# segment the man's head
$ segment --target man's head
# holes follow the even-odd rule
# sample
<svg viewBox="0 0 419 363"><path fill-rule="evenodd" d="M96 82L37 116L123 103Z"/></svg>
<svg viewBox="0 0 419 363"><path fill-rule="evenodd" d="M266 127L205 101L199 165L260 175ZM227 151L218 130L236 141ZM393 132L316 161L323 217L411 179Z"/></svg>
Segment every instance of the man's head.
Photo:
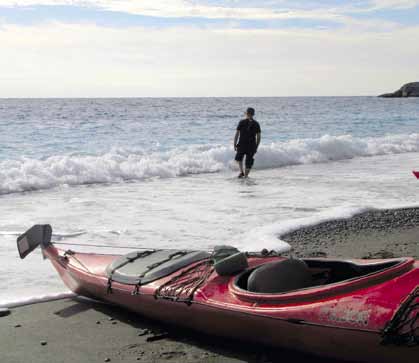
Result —
<svg viewBox="0 0 419 363"><path fill-rule="evenodd" d="M254 117L255 113L255 112L254 108L248 107L250 108L247 108L246 112L246 116L250 119L252 119Z"/></svg>

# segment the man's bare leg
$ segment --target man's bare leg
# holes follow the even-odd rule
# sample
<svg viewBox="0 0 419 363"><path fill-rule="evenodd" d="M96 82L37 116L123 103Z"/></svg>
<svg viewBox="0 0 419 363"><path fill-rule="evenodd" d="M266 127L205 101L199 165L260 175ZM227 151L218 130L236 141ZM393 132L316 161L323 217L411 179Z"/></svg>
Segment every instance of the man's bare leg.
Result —
<svg viewBox="0 0 419 363"><path fill-rule="evenodd" d="M243 164L243 160L241 161L239 161L237 162L239 166L240 172L240 176L244 176Z"/></svg>
<svg viewBox="0 0 419 363"><path fill-rule="evenodd" d="M251 168L251 167L253 164L253 160L252 156L254 155L246 155L246 166L244 176L244 178L247 178L250 172Z"/></svg>

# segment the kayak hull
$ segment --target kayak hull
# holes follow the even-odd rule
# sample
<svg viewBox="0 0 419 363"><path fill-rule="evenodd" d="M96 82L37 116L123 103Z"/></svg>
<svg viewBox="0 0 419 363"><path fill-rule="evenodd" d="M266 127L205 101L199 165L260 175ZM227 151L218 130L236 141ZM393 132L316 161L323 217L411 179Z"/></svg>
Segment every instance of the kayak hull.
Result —
<svg viewBox="0 0 419 363"><path fill-rule="evenodd" d="M360 321L366 317L358 309L357 300L364 305L368 299L372 305L380 300L379 288L386 294L398 284L403 286L401 290L406 291L416 286L419 278L417 262L412 261L403 273L395 274L393 281L386 289L379 283L356 291L340 293L339 297L335 296L314 299L310 302L282 302L272 301L259 304L251 301L247 301L231 292L232 279L212 275L211 282L196 291L193 301L189 304L163 299L156 299L155 294L157 289L169 280L170 276L141 287L138 294L133 294L133 287L113 282L110 293L105 270L106 266L119 256L107 255L79 254L75 256L68 256L54 247L44 248L44 253L51 261L66 285L75 293L113 303L145 316L167 323L193 329L202 333L284 348L337 359L362 362L416 362L419 355L419 346L410 347L391 345L383 345L382 329L395 313L401 301L392 304L390 296L387 304L379 303L370 313L369 322ZM338 318L332 314L327 315L328 321L323 313L330 306L340 306L347 312ZM369 294L367 299L361 298L361 293ZM308 319L316 314L316 318Z"/></svg>

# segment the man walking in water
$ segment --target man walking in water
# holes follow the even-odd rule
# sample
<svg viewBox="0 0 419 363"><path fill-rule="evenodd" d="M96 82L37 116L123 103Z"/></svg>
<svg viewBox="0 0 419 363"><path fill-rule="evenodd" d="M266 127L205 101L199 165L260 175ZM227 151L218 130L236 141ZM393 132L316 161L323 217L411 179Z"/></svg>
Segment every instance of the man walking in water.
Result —
<svg viewBox="0 0 419 363"><path fill-rule="evenodd" d="M234 148L237 153L236 154L235 159L238 163L240 170L239 178L247 178L254 162L254 155L257 151L261 140L261 129L259 123L253 119L255 113L254 109L249 107L246 112L246 119L241 120L238 125L234 140ZM246 156L245 165L245 170L243 170L243 162L244 156Z"/></svg>

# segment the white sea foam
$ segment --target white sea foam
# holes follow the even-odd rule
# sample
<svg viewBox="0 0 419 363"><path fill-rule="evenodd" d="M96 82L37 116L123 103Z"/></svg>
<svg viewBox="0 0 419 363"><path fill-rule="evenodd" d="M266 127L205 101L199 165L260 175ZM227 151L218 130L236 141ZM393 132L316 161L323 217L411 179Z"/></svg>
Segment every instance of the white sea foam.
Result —
<svg viewBox="0 0 419 363"><path fill-rule="evenodd" d="M18 236L22 234L22 232L16 231L0 231L0 236Z"/></svg>
<svg viewBox="0 0 419 363"><path fill-rule="evenodd" d="M43 160L25 158L18 160L8 160L0 162L0 194L19 192L52 188L64 185L78 185L98 183L116 183L125 181L175 177L193 174L210 173L231 169L234 165L233 158L233 150L225 146L189 146L165 152L147 153L116 149L102 155L92 156L65 155L53 156ZM302 164L321 163L355 158L388 154L393 154L419 151L419 133L408 135L397 135L375 138L356 138L349 135L335 136L326 135L316 139L298 139L261 146L256 158L256 168L264 169L281 167Z"/></svg>
<svg viewBox="0 0 419 363"><path fill-rule="evenodd" d="M281 239L282 236L302 228L317 225L326 222L334 220L348 219L358 214L375 209L371 207L356 207L349 206L345 207L340 207L332 208L309 217L300 218L285 220L280 222L267 225L253 229L247 233L246 238L241 243L241 247L249 251L257 251L261 246L269 250L274 250L280 253L284 253L289 251L293 248L289 244Z"/></svg>
<svg viewBox="0 0 419 363"><path fill-rule="evenodd" d="M0 303L0 308L4 307L11 308L39 303L69 298L75 297L76 294L69 292L61 292L63 293L58 293L45 295L41 295L30 297L11 299L13 300L5 300Z"/></svg>

